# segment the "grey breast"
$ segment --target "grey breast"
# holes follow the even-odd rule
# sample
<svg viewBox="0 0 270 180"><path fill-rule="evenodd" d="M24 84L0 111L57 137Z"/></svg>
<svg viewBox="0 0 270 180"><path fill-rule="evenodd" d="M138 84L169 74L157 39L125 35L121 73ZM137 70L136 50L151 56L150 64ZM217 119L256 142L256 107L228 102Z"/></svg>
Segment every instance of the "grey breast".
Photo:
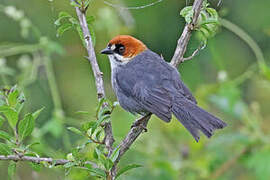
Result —
<svg viewBox="0 0 270 180"><path fill-rule="evenodd" d="M121 107L127 111L133 114L138 114L145 115L146 112L144 110L137 101L132 98L131 95L124 93L120 86L119 85L116 80L117 74L122 72L120 71L130 67L124 65L122 66L116 67L112 72L111 77L111 81L113 89L116 95L118 101Z"/></svg>

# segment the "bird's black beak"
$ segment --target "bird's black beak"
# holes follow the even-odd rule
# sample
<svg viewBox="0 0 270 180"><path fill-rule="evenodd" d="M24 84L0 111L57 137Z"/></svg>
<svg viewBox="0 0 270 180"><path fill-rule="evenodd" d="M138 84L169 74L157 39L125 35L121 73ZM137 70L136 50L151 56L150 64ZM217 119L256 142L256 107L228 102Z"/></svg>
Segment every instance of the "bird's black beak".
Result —
<svg viewBox="0 0 270 180"><path fill-rule="evenodd" d="M113 51L107 47L108 48L103 49L100 53L102 54L106 54L109 55L113 54Z"/></svg>

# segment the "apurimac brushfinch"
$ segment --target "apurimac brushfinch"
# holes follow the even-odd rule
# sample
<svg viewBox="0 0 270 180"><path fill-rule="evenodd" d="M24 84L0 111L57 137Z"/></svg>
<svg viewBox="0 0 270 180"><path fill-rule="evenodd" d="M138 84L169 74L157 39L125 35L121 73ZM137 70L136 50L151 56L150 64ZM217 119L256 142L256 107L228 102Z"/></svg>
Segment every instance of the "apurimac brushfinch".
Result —
<svg viewBox="0 0 270 180"><path fill-rule="evenodd" d="M197 102L189 90L180 79L180 75L176 69L165 61L157 54L148 49L141 41L127 35L119 35L112 39L101 53L108 55L111 66L111 79L113 88L120 104L124 109L134 114L146 115L150 113L154 114L165 122L170 122L173 114L193 136L198 143L200 137L199 130L203 132L207 137L211 137L215 129L220 129L226 126L226 123L197 106Z"/></svg>

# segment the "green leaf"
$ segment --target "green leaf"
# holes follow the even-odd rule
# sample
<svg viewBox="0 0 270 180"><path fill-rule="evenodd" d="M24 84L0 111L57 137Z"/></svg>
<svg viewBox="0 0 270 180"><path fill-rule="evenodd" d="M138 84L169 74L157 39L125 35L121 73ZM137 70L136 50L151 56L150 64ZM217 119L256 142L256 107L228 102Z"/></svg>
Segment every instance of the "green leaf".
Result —
<svg viewBox="0 0 270 180"><path fill-rule="evenodd" d="M99 159L99 157L101 153L100 149L97 148L99 147L96 147L93 153L93 157L96 159Z"/></svg>
<svg viewBox="0 0 270 180"><path fill-rule="evenodd" d="M98 131L95 135L96 140L99 141L100 141L100 137L103 131L104 130L98 130Z"/></svg>
<svg viewBox="0 0 270 180"><path fill-rule="evenodd" d="M135 164L130 164L132 165L127 165L127 166L119 170L116 176L116 178L117 178L124 173L130 170L135 168L142 167L141 165Z"/></svg>
<svg viewBox="0 0 270 180"><path fill-rule="evenodd" d="M61 25L57 30L57 37L59 37L66 31L72 28L72 24L68 23Z"/></svg>
<svg viewBox="0 0 270 180"><path fill-rule="evenodd" d="M106 160L104 165L105 169L109 171L113 166L113 161L112 163L111 159L106 159Z"/></svg>
<svg viewBox="0 0 270 180"><path fill-rule="evenodd" d="M76 134L83 136L84 136L83 132L82 132L78 129L74 127L68 127L67 129L71 131Z"/></svg>
<svg viewBox="0 0 270 180"><path fill-rule="evenodd" d="M99 101L96 111L96 117L98 117L98 114L105 100L105 98L103 98Z"/></svg>
<svg viewBox="0 0 270 180"><path fill-rule="evenodd" d="M40 142L35 142L33 143L32 143L26 146L25 149L27 150L33 146L36 145L40 144Z"/></svg>
<svg viewBox="0 0 270 180"><path fill-rule="evenodd" d="M42 107L42 108L38 110L33 113L32 114L32 115L35 121L40 114L45 108L46 107Z"/></svg>
<svg viewBox="0 0 270 180"><path fill-rule="evenodd" d="M14 179L14 177L16 170L16 162L12 161L9 163L8 170L8 176L10 180L13 179Z"/></svg>
<svg viewBox="0 0 270 180"><path fill-rule="evenodd" d="M0 138L10 141L12 138L12 136L7 133L8 132L2 131L0 129Z"/></svg>
<svg viewBox="0 0 270 180"><path fill-rule="evenodd" d="M19 114L24 106L25 98L24 94L25 93L21 92L17 99L17 102L15 108L18 113Z"/></svg>
<svg viewBox="0 0 270 180"><path fill-rule="evenodd" d="M97 122L91 121L90 122L84 123L81 128L84 132L88 131L89 129L93 127L96 123Z"/></svg>
<svg viewBox="0 0 270 180"><path fill-rule="evenodd" d="M68 19L71 24L76 25L80 25L78 20L72 17L71 17Z"/></svg>
<svg viewBox="0 0 270 180"><path fill-rule="evenodd" d="M7 155L11 154L11 150L8 145L0 142L0 154L3 155Z"/></svg>
<svg viewBox="0 0 270 180"><path fill-rule="evenodd" d="M58 18L69 17L70 17L72 16L68 13L64 11L61 11L58 16Z"/></svg>
<svg viewBox="0 0 270 180"><path fill-rule="evenodd" d="M90 113L86 111L78 111L74 113L77 115L90 115Z"/></svg>
<svg viewBox="0 0 270 180"><path fill-rule="evenodd" d="M87 170L97 176L101 177L106 178L106 174L104 170L97 168L87 167Z"/></svg>
<svg viewBox="0 0 270 180"><path fill-rule="evenodd" d="M82 42L84 47L86 47L85 39L82 31L80 26L78 25L77 24L76 29L80 38Z"/></svg>
<svg viewBox="0 0 270 180"><path fill-rule="evenodd" d="M111 162L115 162L115 161L119 155L120 151L120 146L118 146L118 147L114 149L110 157L110 159L113 161Z"/></svg>
<svg viewBox="0 0 270 180"><path fill-rule="evenodd" d="M16 125L18 120L18 114L16 110L15 109L5 105L4 106L0 106L0 112L2 112L4 114L8 121L10 126L13 128L15 128Z"/></svg>
<svg viewBox="0 0 270 180"><path fill-rule="evenodd" d="M69 168L72 167L76 165L76 162L70 162L66 163L63 167L65 168Z"/></svg>
<svg viewBox="0 0 270 180"><path fill-rule="evenodd" d="M192 21L193 16L194 12L192 8L192 6L188 6L184 8L180 11L180 15L186 19L184 20L188 23L191 23Z"/></svg>
<svg viewBox="0 0 270 180"><path fill-rule="evenodd" d="M70 0L70 5L74 7L79 7L80 9L81 5L82 4L79 4L72 0L71 2Z"/></svg>
<svg viewBox="0 0 270 180"><path fill-rule="evenodd" d="M34 129L35 121L32 115L33 114L27 114L24 119L19 122L18 129L18 133L20 137L22 140L26 137L30 135L31 135L31 134Z"/></svg>
<svg viewBox="0 0 270 180"><path fill-rule="evenodd" d="M71 17L72 16L68 13L63 11L59 13L58 18L54 23L55 25L60 26L61 24L61 20L65 18Z"/></svg>
<svg viewBox="0 0 270 180"><path fill-rule="evenodd" d="M106 114L108 115L105 115L99 118L91 129L91 134L93 134L97 128L98 127L102 124L101 123L105 121L105 120L110 118L110 115Z"/></svg>
<svg viewBox="0 0 270 180"><path fill-rule="evenodd" d="M93 25L92 24L88 24L88 26L90 33L93 46L95 46L96 42L96 36Z"/></svg>
<svg viewBox="0 0 270 180"><path fill-rule="evenodd" d="M12 90L8 95L8 102L9 106L14 107L15 107L15 106L17 103L17 99L19 95L19 91L17 89L15 85L12 89Z"/></svg>
<svg viewBox="0 0 270 180"><path fill-rule="evenodd" d="M111 112L111 108L110 108L106 106L104 107L99 111L98 115L98 119L100 119L104 116L108 116L109 115L110 117Z"/></svg>

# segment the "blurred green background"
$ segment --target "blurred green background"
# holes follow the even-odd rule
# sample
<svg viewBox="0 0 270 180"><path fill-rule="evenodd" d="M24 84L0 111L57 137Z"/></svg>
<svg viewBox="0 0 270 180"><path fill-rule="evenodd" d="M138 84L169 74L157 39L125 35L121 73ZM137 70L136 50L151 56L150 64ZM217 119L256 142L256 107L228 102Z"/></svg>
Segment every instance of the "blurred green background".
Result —
<svg viewBox="0 0 270 180"><path fill-rule="evenodd" d="M203 136L197 144L189 133L174 119L171 123L167 124L153 116L148 127L148 132L141 135L121 161L120 167L130 163L136 163L144 166L129 172L120 179L130 180L149 179L161 180L194 179L240 179L251 180L256 179L265 180L270 179L270 147L269 143L270 117L269 109L270 105L270 82L268 65L270 60L270 1L260 0L255 1L237 0L227 0L218 5L219 0L210 0L211 7L217 9L221 17L236 25L244 31L237 35L233 31L239 32L235 26L221 27L217 35L209 40L206 48L199 53L193 60L182 63L179 68L183 81L188 85L202 107L223 119L229 125L223 130L217 131L210 140ZM57 38L57 28L54 23L60 11L66 11L75 16L74 8L70 5L68 0L0 0L0 60L1 86L17 84L24 90L27 99L25 111L33 111L42 107L46 107L37 121L33 137L28 141L41 141L41 145L36 146L36 151L42 155L57 158L64 158L70 149L82 141L78 136L66 130L68 126L79 126L89 118L89 116L77 115L76 111L86 111L90 112L90 118L94 119L97 102L95 84L89 63L84 57L86 53L83 47L79 36L74 30L70 30ZM119 34L130 34L140 39L152 50L160 54L168 61L173 55L177 41L185 24L184 20L179 14L181 9L193 2L182 0L165 0L148 8L133 10L125 10L108 6L101 0L93 0L86 15L96 17L91 26L95 33L95 48L100 67L103 72L107 96L112 102L116 100L110 84L110 68L108 58L98 53L111 38ZM55 169L43 168L38 172L34 172L27 163L18 163L17 179L25 180L36 179L49 179L53 180L64 179L90 179L85 172L78 170L72 170L71 174L66 177L63 169L59 167ZM125 136L135 118L118 106L112 116L113 130L117 144ZM138 1L130 0L114 1L108 1L121 6L140 6L154 1L142 0ZM189 44L186 56L190 55L197 47L199 43L194 34ZM1 179L7 179L7 162L0 162L0 171ZM259 48L251 40L250 46L245 42L250 41L245 32L258 44ZM16 19L16 14L25 17L24 21ZM33 24L38 31L30 30ZM254 51L259 55L255 56Z"/></svg>

